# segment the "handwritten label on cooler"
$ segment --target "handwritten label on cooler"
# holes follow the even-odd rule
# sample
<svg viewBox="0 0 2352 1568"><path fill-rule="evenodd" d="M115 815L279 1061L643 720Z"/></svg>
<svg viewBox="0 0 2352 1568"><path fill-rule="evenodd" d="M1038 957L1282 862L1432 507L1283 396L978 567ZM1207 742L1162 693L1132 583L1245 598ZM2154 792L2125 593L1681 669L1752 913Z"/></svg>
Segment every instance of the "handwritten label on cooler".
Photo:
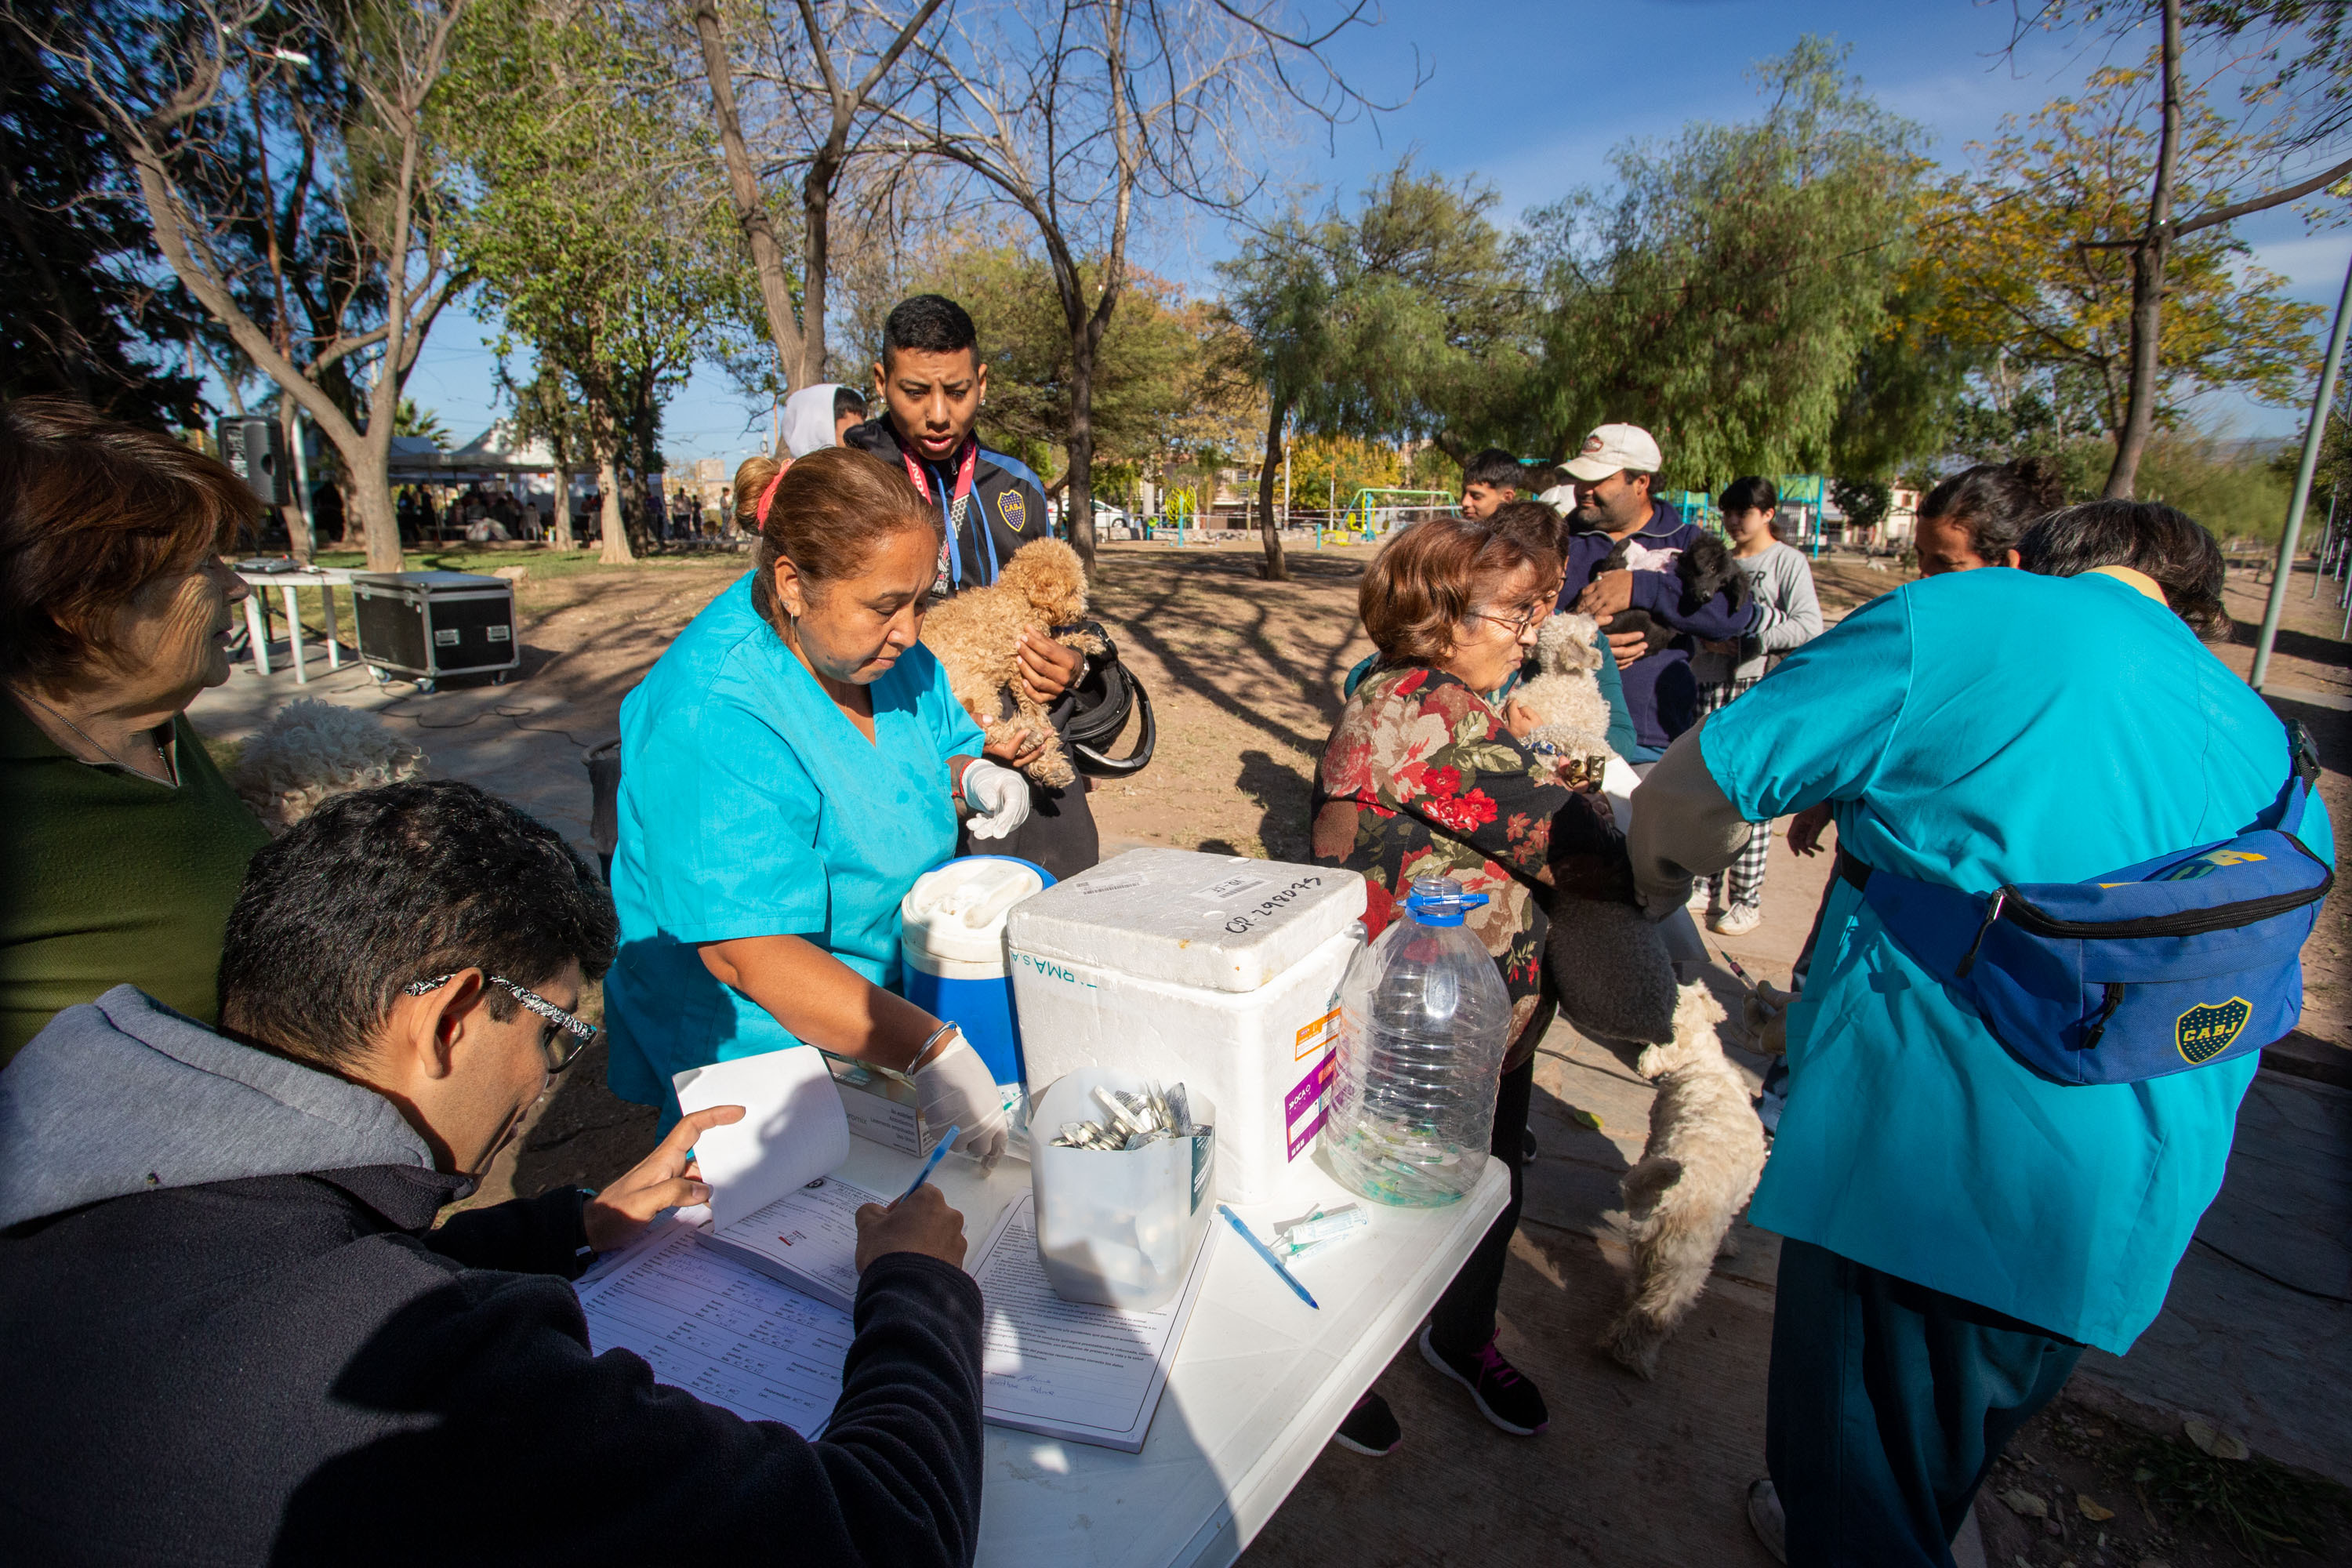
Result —
<svg viewBox="0 0 2352 1568"><path fill-rule="evenodd" d="M1286 1125L1287 1130L1287 1159L1295 1160L1324 1124L1327 1115L1328 1091L1336 1073L1337 1051L1327 1050L1319 1057L1307 1074L1285 1097Z"/></svg>

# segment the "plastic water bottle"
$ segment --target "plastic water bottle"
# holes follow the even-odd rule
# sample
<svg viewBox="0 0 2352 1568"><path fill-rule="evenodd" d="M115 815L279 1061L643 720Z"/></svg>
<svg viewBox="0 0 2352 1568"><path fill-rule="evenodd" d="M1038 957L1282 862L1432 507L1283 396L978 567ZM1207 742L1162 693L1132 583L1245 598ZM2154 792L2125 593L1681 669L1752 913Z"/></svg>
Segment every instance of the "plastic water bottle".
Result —
<svg viewBox="0 0 2352 1568"><path fill-rule="evenodd" d="M1356 958L1342 984L1339 1058L1321 1142L1340 1182L1366 1197L1398 1206L1438 1206L1459 1200L1476 1184L1491 1143L1495 1106L1512 1008L1493 958L1463 924L1465 911L1488 901L1449 878L1416 878L1398 920Z"/></svg>

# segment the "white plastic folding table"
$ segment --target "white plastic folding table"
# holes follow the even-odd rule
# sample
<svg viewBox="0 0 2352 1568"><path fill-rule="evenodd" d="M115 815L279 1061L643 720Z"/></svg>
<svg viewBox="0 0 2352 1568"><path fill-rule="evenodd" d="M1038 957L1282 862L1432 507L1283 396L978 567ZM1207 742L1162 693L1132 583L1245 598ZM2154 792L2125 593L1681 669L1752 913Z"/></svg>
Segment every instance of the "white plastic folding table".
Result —
<svg viewBox="0 0 2352 1568"><path fill-rule="evenodd" d="M245 600L245 613L256 671L264 677L271 674L268 647L269 614L266 595L270 587L279 588L289 627L291 657L298 684L307 684L308 677L296 593L300 588L319 588L322 595L327 662L331 670L339 668L341 661L333 587L350 585L352 569L314 567L268 571L239 571L238 575L255 591Z"/></svg>
<svg viewBox="0 0 2352 1568"><path fill-rule="evenodd" d="M1404 1209L1368 1203L1374 1221L1361 1238L1296 1267L1320 1310L1303 1303L1221 1220L1213 1226L1209 1273L1142 1451L1134 1455L989 1426L979 1561L981 1568L1089 1564L1108 1568L1220 1568L1235 1559L1311 1465L1342 1419L1412 1335L1508 1200L1508 1171L1491 1158L1469 1197L1440 1209ZM974 1162L950 1156L935 1176L976 1249L1005 1205L1029 1189L1029 1166L1009 1158L984 1179ZM1360 1201L1318 1167L1303 1172L1296 1197L1235 1208L1261 1237L1314 1206ZM912 1179L916 1160L856 1137L840 1175L872 1191L898 1192Z"/></svg>

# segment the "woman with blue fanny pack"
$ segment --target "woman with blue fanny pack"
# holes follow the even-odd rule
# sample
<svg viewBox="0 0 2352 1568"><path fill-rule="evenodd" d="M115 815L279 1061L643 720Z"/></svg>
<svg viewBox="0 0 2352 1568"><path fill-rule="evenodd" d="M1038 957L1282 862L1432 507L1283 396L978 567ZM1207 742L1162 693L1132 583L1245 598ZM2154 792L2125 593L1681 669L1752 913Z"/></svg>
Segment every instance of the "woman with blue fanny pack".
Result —
<svg viewBox="0 0 2352 1568"><path fill-rule="evenodd" d="M2299 947L2331 879L2333 836L2324 805L2302 785L2287 728L2191 631L2223 628L2221 558L2210 535L2180 512L2149 503L2099 502L2047 517L2021 542L2022 572L1971 572L1924 580L1873 601L1674 747L1636 795L1630 847L1646 905L1664 912L1737 851L1749 823L1832 802L1842 858L1808 986L1789 1015L1790 1099L1750 1217L1783 1237L1768 1417L1769 1479L1750 1499L1768 1544L1784 1518L1786 1561L1806 1564L1944 1564L1978 1487L2010 1436L2060 1391L2085 1344L2122 1354L2156 1317L2200 1216L2218 1192L2256 1052L2292 1026L2300 1004Z"/></svg>

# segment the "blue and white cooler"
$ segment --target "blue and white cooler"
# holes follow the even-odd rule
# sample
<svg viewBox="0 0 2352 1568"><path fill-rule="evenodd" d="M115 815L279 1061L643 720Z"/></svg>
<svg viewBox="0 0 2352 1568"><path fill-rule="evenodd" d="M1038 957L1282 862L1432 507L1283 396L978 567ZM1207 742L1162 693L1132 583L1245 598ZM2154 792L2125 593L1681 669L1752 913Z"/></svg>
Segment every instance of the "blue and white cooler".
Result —
<svg viewBox="0 0 2352 1568"><path fill-rule="evenodd" d="M1004 933L1008 913L1016 904L1053 884L1054 878L1030 862L1007 856L972 856L954 859L919 877L902 902L902 985L905 997L942 1020L953 1020L990 1069L1018 1127L1024 1104L1023 1058L1010 980Z"/></svg>

